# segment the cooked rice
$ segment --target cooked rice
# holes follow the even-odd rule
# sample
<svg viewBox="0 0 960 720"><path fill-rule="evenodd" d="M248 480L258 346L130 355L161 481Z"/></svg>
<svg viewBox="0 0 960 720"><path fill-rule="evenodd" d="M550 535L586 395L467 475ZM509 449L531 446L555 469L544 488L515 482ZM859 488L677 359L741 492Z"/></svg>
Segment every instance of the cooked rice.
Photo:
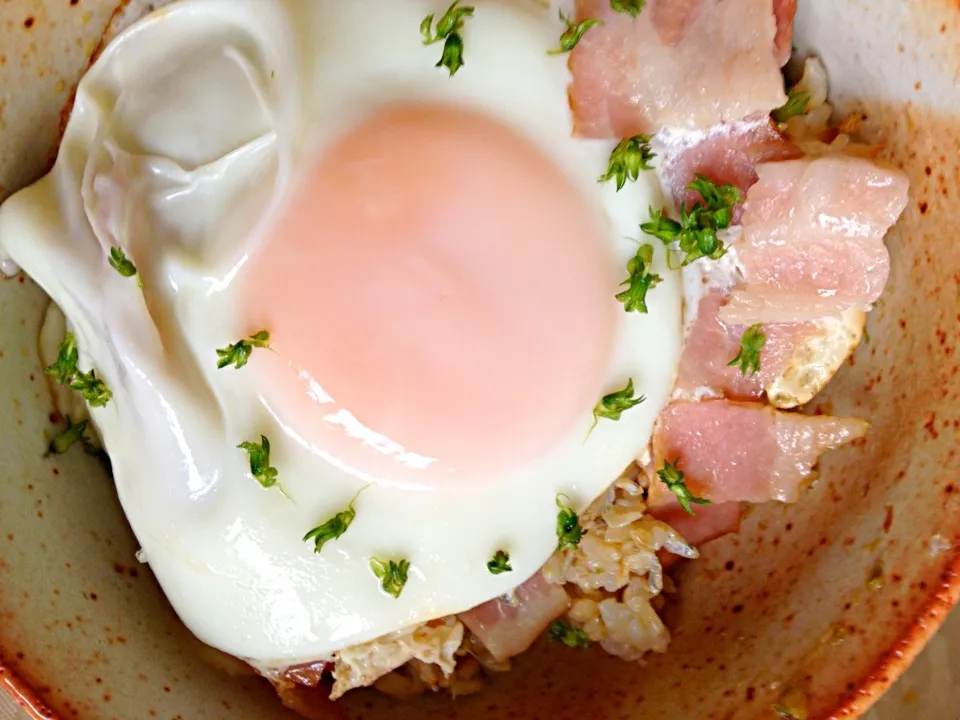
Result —
<svg viewBox="0 0 960 720"><path fill-rule="evenodd" d="M635 471L620 479L582 515L581 521L586 533L578 548L556 552L544 566L544 575L549 581L564 585L573 602L567 619L607 652L627 660L638 660L649 651L664 652L669 642L669 634L652 604L664 589L664 574L656 552L665 551L687 558L697 558L699 553L668 525L646 514L644 489L648 479Z"/></svg>
<svg viewBox="0 0 960 720"><path fill-rule="evenodd" d="M428 664L418 660L411 660L403 666L376 681L373 686L381 692L401 699L414 697L428 691L446 690L454 697L472 694L481 690L484 686L482 666L474 657L465 656L458 660L454 671L447 674L438 665Z"/></svg>
<svg viewBox="0 0 960 720"><path fill-rule="evenodd" d="M445 677L452 674L457 663L456 654L463 643L464 627L453 615L439 620L431 621L415 627L392 633L376 640L344 649L334 654L334 684L330 699L335 699L352 689L370 685L385 675L414 660L428 666L436 666Z"/></svg>
<svg viewBox="0 0 960 720"><path fill-rule="evenodd" d="M811 57L804 61L801 79L792 87L791 92L806 92L809 97L806 107L807 113L787 119L785 126L786 134L796 141L819 141L830 128L830 120L834 109L827 101L827 84L826 71L819 58Z"/></svg>
<svg viewBox="0 0 960 720"><path fill-rule="evenodd" d="M586 533L576 549L555 552L542 569L546 580L564 586L572 600L566 621L582 629L591 640L613 655L635 662L649 652L665 652L670 634L660 619L655 606L662 591L672 588L662 569L657 553L662 550L689 559L699 555L674 529L646 513L645 490L648 479L634 466L580 516ZM353 688L369 685L395 697L410 697L424 692L444 690L454 695L465 695L482 689L484 674L508 670L509 663L497 663L453 615L336 653L334 670L335 684L331 698L336 698Z"/></svg>
<svg viewBox="0 0 960 720"><path fill-rule="evenodd" d="M826 69L819 58L811 57L804 60L801 79L791 89L808 93L809 97L805 114L790 118L784 125L785 134L798 145L808 157L816 157L839 152L866 157L874 157L880 149L876 146L863 144L854 141L859 131L863 116L855 113L838 118L834 117L835 109L827 100L828 85Z"/></svg>

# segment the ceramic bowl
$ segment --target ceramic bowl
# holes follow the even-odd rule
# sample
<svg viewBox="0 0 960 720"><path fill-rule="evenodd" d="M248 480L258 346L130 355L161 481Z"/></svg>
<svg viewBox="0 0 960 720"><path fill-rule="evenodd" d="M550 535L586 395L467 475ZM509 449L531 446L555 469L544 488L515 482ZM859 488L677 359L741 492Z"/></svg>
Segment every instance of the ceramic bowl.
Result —
<svg viewBox="0 0 960 720"><path fill-rule="evenodd" d="M750 512L739 535L706 545L701 560L678 569L679 593L669 602L665 617L674 637L669 652L642 665L623 663L599 653L537 646L480 694L452 701L435 695L404 705L370 692L352 693L323 716L372 720L518 718L750 720L775 717L774 706L787 702L810 719L856 717L909 665L959 596L957 540L960 533L960 246L954 232L960 182L960 12L955 0L799 0L797 52L820 54L830 74L833 100L843 111L862 111L864 134L884 145L883 155L910 174L912 201L888 240L894 263L888 291L868 321L868 338L812 410L866 417L873 426L867 440L825 457L817 481L795 506L763 505ZM136 546L104 469L82 453L45 457L51 425L49 394L37 355L37 331L47 300L29 280L21 277L0 284L0 687L13 694L37 718L289 718L264 682L249 676L232 677L209 667L164 600L148 569L135 561ZM0 197L41 175L50 165L72 89L97 48L119 0L7 0L0 4Z"/></svg>

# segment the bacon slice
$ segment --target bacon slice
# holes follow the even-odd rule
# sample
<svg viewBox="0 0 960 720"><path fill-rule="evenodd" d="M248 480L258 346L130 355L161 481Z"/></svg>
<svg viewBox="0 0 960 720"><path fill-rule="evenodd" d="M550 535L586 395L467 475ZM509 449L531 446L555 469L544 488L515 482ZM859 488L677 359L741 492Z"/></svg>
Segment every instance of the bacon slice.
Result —
<svg viewBox="0 0 960 720"><path fill-rule="evenodd" d="M703 0L674 0L667 2L652 2L647 10L651 15L651 23L662 43L669 47L676 47L683 38L686 31L696 19L703 7Z"/></svg>
<svg viewBox="0 0 960 720"><path fill-rule="evenodd" d="M740 528L742 511L740 502L704 505L695 507L695 515L691 515L676 504L664 506L651 510L651 515L668 524L675 530L690 544L699 547L710 541L728 534L737 533ZM668 552L660 551L658 557L664 570L670 567L683 558Z"/></svg>
<svg viewBox="0 0 960 720"><path fill-rule="evenodd" d="M669 187L678 208L683 204L689 206L701 201L699 194L685 189L697 174L703 174L715 183L733 185L745 193L758 179L755 168L760 163L801 158L803 153L794 143L784 138L772 120L766 118L717 126L702 134L687 134L663 134L663 158L660 171L663 183Z"/></svg>
<svg viewBox="0 0 960 720"><path fill-rule="evenodd" d="M677 389L683 398L718 396L738 400L756 400L766 394L767 400L777 408L792 408L810 401L825 386L860 343L865 322L865 314L855 309L847 310L838 317L826 317L813 322L762 325L766 342L760 354L760 369L754 374L744 375L739 367L728 365L740 350L740 340L747 326L725 324L718 316L725 295L716 289L700 299L695 318L690 328L681 358Z"/></svg>
<svg viewBox="0 0 960 720"><path fill-rule="evenodd" d="M882 238L899 216L907 203L908 181L904 173L882 167L867 159L841 154L757 165L758 181L747 194L742 221L744 238L738 249L746 284L735 291L719 315L724 322L735 324L801 321L834 314L853 307L866 311L880 297L889 273L889 255Z"/></svg>
<svg viewBox="0 0 960 720"><path fill-rule="evenodd" d="M313 688L318 687L333 668L334 664L329 661L317 661L288 668L281 676L282 680L291 683Z"/></svg>
<svg viewBox="0 0 960 720"><path fill-rule="evenodd" d="M459 615L459 619L471 630L497 661L504 661L525 651L549 625L552 621L564 614L570 606L569 597L562 587L549 582L538 572L514 590L510 599L496 598Z"/></svg>
<svg viewBox="0 0 960 720"><path fill-rule="evenodd" d="M695 321L690 328L681 359L677 387L683 393L692 394L708 390L726 397L741 400L759 399L764 393L789 367L798 347L804 339L818 332L818 328L810 323L774 324L762 327L767 341L760 355L760 370L754 375L744 375L738 367L728 365L740 350L740 340L747 326L725 324L718 317L724 297L723 292L715 291L704 295L699 304Z"/></svg>
<svg viewBox="0 0 960 720"><path fill-rule="evenodd" d="M763 116L786 101L778 54L773 48L778 25L774 13L774 0L651 0L637 18L612 10L609 0L576 0L576 19L597 18L605 24L587 31L569 57L573 80L569 93L579 135L598 138L620 138L642 133L653 133L665 126L705 129L722 122L735 122L750 116Z"/></svg>
<svg viewBox="0 0 960 720"><path fill-rule="evenodd" d="M776 56L781 66L785 65L790 58L792 51L792 45L794 22L797 9L797 0L774 0L774 11L777 27L774 43Z"/></svg>
<svg viewBox="0 0 960 720"><path fill-rule="evenodd" d="M869 425L862 420L786 413L762 404L714 400L698 403L677 402L666 408L660 417L660 424L654 439L655 466L660 468L665 460L676 462L693 494L719 504L737 501L762 502L773 499L785 502L797 501L799 487L824 451L837 448L865 434ZM675 504L675 496L660 482L654 482L650 488L649 503L652 508Z"/></svg>

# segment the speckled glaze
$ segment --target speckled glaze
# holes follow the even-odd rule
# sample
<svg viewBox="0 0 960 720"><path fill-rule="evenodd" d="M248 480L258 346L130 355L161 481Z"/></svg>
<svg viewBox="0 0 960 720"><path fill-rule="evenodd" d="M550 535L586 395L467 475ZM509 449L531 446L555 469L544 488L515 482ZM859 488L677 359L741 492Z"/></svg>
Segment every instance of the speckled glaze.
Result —
<svg viewBox="0 0 960 720"><path fill-rule="evenodd" d="M707 545L703 559L678 570L679 594L669 599L666 620L674 635L670 651L643 666L626 664L597 652L538 646L481 694L455 701L431 696L405 706L371 693L353 693L324 717L403 720L507 718L760 720L775 717L775 704L804 704L809 720L856 717L874 702L920 651L960 595L960 360L960 250L954 221L960 186L960 10L955 0L800 0L797 47L821 54L829 70L834 99L843 109L863 111L865 135L884 143L884 155L911 175L912 203L888 240L894 260L888 291L868 322L869 339L814 405L814 411L866 417L874 426L866 441L826 457L818 480L795 506L765 505L750 512L739 535ZM45 305L43 294L23 277L0 283L0 682L36 718L288 719L267 686L253 677L230 677L208 666L165 602L149 571L135 561L136 546L102 467L80 452L53 459L43 455L52 429L48 393L36 353L36 333ZM35 178L49 166L71 91L94 51L119 0L7 0L0 4L0 197Z"/></svg>

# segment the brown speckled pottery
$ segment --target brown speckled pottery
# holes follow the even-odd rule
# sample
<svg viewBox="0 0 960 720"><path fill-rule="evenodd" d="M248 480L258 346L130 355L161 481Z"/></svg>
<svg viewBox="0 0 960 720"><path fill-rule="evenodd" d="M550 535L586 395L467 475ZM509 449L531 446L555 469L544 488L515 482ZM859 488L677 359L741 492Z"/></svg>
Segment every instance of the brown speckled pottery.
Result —
<svg viewBox="0 0 960 720"><path fill-rule="evenodd" d="M520 718L562 720L637 719L757 720L774 717L777 703L804 704L810 720L859 716L915 658L959 596L958 535L960 531L960 256L956 219L960 193L960 13L956 0L800 0L797 51L819 53L830 72L833 99L841 109L863 111L866 135L884 145L883 154L911 175L911 204L888 240L895 261L888 291L868 321L869 339L814 405L818 410L865 417L873 424L867 440L824 458L819 479L793 507L770 504L750 511L740 534L707 545L701 561L683 566L665 616L674 638L668 653L642 665L628 665L597 652L538 646L481 694L465 698L426 697L406 706L369 692L352 693L331 716L376 720ZM36 353L36 336L46 298L22 276L0 284L0 686L12 694L36 717L99 719L289 718L263 682L251 677L230 677L207 666L165 602L148 569L137 564L134 543L109 481L96 461L80 453L53 458L43 456L51 431L48 392ZM0 3L0 197L37 177L50 165L64 109L119 0L5 0Z"/></svg>

